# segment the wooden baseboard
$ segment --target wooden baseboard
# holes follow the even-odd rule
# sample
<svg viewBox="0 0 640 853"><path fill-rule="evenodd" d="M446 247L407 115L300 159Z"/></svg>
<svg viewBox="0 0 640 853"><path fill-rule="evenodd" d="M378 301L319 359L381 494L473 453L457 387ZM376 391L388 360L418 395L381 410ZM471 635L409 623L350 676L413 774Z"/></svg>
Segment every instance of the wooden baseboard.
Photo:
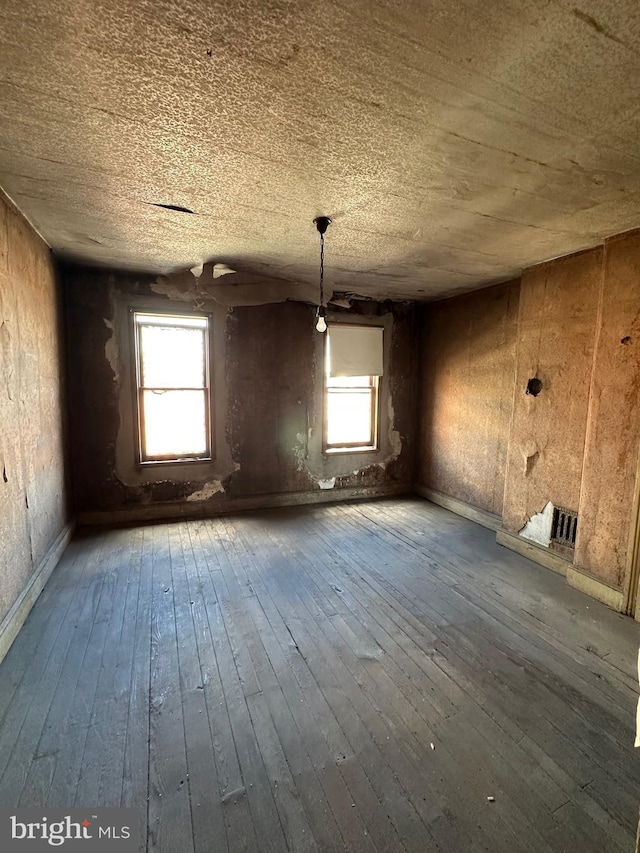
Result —
<svg viewBox="0 0 640 853"><path fill-rule="evenodd" d="M625 600L623 591L604 583L591 575L571 565L567 571L567 580L569 584L596 599L602 602L611 608L619 612L624 612L625 608Z"/></svg>
<svg viewBox="0 0 640 853"><path fill-rule="evenodd" d="M544 547L537 544L503 529L499 529L496 534L496 539L497 543L506 547L563 576L567 577L567 569L573 565L557 554Z"/></svg>
<svg viewBox="0 0 640 853"><path fill-rule="evenodd" d="M395 483L377 486L327 489L314 491L290 493L241 498L219 498L201 502L177 502L129 507L112 510L83 512L78 515L77 521L78 525L89 526L113 525L189 519L207 518L235 512L282 507L331 503L356 500L364 500L410 494L413 490L409 483Z"/></svg>
<svg viewBox="0 0 640 853"><path fill-rule="evenodd" d="M502 522L500 516L493 514L445 494L421 485L416 485L414 491L419 495L436 504L492 530L496 531L501 528Z"/></svg>
<svg viewBox="0 0 640 853"><path fill-rule="evenodd" d="M0 624L0 662L3 660L20 630L45 585L59 561L72 536L74 528L74 523L69 523L63 529L30 578L26 586Z"/></svg>
<svg viewBox="0 0 640 853"><path fill-rule="evenodd" d="M619 612L623 612L625 604L623 591L612 587L578 568L568 561L550 550L505 530L500 528L496 535L496 542L524 556L545 567L565 576L569 584Z"/></svg>

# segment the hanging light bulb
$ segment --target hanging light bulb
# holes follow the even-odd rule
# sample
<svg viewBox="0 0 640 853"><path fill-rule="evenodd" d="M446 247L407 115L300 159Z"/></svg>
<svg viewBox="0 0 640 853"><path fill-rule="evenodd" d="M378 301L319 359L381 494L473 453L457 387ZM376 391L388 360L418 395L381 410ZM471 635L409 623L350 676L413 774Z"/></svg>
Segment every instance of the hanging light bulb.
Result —
<svg viewBox="0 0 640 853"><path fill-rule="evenodd" d="M327 330L326 317L326 310L324 306L324 291L323 287L324 277L324 235L332 220L328 217L324 216L320 216L313 220L320 235L320 302L316 312L316 323L315 327L317 331L323 333Z"/></svg>
<svg viewBox="0 0 640 853"><path fill-rule="evenodd" d="M317 319L315 328L319 332L323 333L327 330L326 317L326 311L324 306L318 306L316 313L316 317Z"/></svg>
<svg viewBox="0 0 640 853"><path fill-rule="evenodd" d="M200 311L204 309L204 300L203 295L200 290L200 278L203 273L204 265L202 260L189 269L195 280L195 290L193 302L193 306L195 310Z"/></svg>

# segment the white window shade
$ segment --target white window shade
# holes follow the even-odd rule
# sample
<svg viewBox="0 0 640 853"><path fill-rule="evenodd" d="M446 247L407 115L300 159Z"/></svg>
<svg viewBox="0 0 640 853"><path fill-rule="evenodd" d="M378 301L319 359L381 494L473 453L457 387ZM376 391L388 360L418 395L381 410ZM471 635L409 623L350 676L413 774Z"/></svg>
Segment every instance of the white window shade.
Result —
<svg viewBox="0 0 640 853"><path fill-rule="evenodd" d="M329 356L330 368L329 372L331 377L366 376L383 376L383 328L371 326L356 326L333 324L329 328Z"/></svg>

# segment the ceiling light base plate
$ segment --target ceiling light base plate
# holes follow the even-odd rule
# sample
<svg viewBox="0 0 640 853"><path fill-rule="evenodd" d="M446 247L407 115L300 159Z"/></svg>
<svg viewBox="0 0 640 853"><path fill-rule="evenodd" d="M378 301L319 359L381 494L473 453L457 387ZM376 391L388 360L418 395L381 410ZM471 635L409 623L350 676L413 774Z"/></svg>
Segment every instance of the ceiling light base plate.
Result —
<svg viewBox="0 0 640 853"><path fill-rule="evenodd" d="M328 227L332 222L331 218L324 216L318 216L313 221L321 235L324 235Z"/></svg>

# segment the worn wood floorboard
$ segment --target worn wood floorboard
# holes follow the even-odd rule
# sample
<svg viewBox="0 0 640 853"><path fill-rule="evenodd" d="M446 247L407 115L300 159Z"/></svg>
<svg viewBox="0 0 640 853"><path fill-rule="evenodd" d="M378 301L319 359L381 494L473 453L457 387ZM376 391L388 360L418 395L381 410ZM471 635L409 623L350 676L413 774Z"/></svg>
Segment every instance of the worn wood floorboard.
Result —
<svg viewBox="0 0 640 853"><path fill-rule="evenodd" d="M140 850L168 853L342 853L562 853L628 853L633 849L640 787L640 757L633 750L639 632L636 624L568 586L564 579L495 544L492 532L420 499L395 500L287 509L123 530L84 533L72 542L0 668L0 806L135 806L141 814Z"/></svg>
<svg viewBox="0 0 640 853"><path fill-rule="evenodd" d="M92 630L94 617L99 607L103 588L107 575L101 566L104 550L114 542L113 534L107 534L99 540L88 545L85 558L71 562L70 573L78 584L71 596L61 595L61 608L56 619L50 621L51 632L44 631L45 642L36 642L22 660L15 660L12 648L3 662L8 661L7 671L14 671L21 666L27 671L5 712L0 730L0 802L9 806L17 806L31 770L35 766L39 772L33 782L37 790L33 793L44 801L47 797L57 751L41 750L41 740L54 725L49 714L56 698L62 698L58 688L62 680L78 681L77 662L75 673L72 664L87 643ZM37 611L33 610L27 621L37 621ZM48 600L53 609L57 609L54 598ZM27 791L27 795L34 804L35 798Z"/></svg>

